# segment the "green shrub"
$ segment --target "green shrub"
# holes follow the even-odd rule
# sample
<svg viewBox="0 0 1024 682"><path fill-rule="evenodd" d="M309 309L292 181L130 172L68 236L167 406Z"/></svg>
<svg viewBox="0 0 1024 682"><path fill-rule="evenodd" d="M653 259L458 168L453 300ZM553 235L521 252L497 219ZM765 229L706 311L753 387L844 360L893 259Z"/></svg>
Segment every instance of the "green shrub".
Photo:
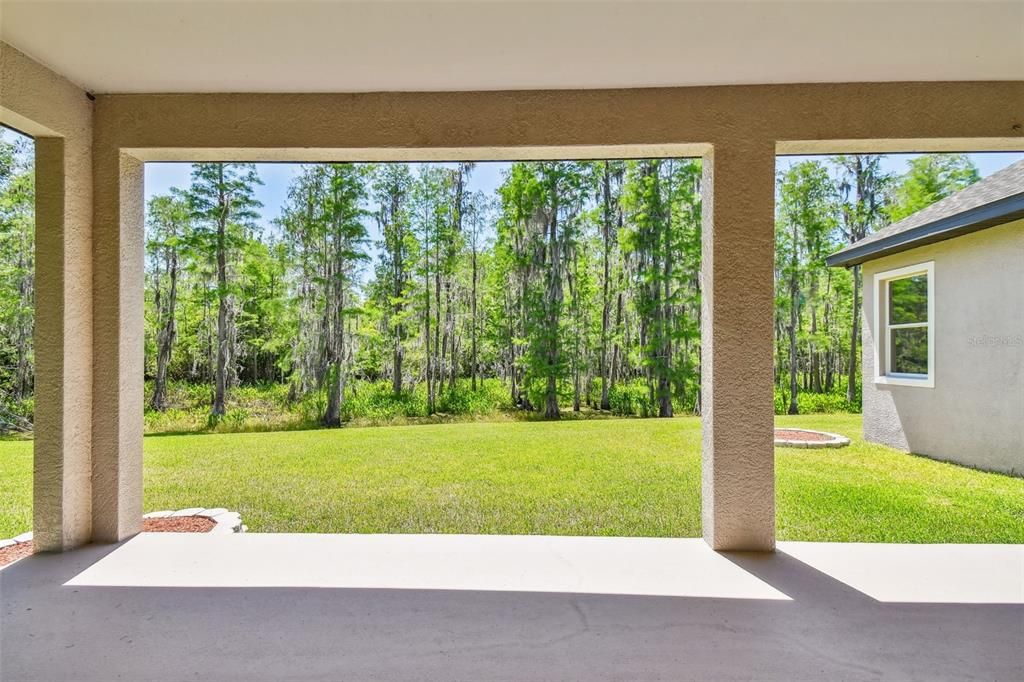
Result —
<svg viewBox="0 0 1024 682"><path fill-rule="evenodd" d="M655 405L650 399L649 390L643 382L633 382L629 383L618 383L609 389L609 400L610 408L613 413L621 415L646 417L657 414L657 409Z"/></svg>
<svg viewBox="0 0 1024 682"><path fill-rule="evenodd" d="M473 391L470 382L466 380L458 381L454 390L447 390L438 397L437 404L437 411L444 414L480 416L513 408L508 388L499 379L485 379L478 383L477 391Z"/></svg>
<svg viewBox="0 0 1024 682"><path fill-rule="evenodd" d="M371 383L356 382L351 388L342 407L342 421L351 421L355 419L364 419L374 423L390 421L401 418L418 417L426 416L426 391L404 391L397 395L392 392L390 382L382 381Z"/></svg>
<svg viewBox="0 0 1024 682"><path fill-rule="evenodd" d="M619 415L645 417L656 417L659 411L658 402L650 399L650 392L645 381L641 380L636 380L626 383L618 383L609 389L609 403L611 412ZM696 414L694 398L683 401L673 397L673 415L680 415Z"/></svg>
<svg viewBox="0 0 1024 682"><path fill-rule="evenodd" d="M859 389L856 402L852 403L846 400L845 390L841 392L835 391L827 393L798 392L797 397L798 412L801 414L861 413ZM787 414L789 406L789 393L776 386L775 390L774 401L775 414Z"/></svg>

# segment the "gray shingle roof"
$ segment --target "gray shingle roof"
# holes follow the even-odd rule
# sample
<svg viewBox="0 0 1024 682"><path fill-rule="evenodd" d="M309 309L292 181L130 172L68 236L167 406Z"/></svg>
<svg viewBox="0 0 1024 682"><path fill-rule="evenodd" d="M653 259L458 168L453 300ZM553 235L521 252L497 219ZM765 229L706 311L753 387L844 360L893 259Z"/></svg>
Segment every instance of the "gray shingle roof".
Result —
<svg viewBox="0 0 1024 682"><path fill-rule="evenodd" d="M872 259L1012 221L1024 217L1024 159L1011 165L974 184L851 245L828 257L825 261L832 266L852 266Z"/></svg>

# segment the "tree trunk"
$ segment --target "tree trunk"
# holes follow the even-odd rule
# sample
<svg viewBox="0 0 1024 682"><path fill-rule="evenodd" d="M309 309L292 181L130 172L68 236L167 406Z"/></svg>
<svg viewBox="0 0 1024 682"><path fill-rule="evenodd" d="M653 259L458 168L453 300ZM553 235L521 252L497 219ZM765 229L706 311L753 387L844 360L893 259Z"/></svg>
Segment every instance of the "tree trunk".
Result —
<svg viewBox="0 0 1024 682"><path fill-rule="evenodd" d="M329 427L336 427L341 425L342 380L342 373L340 363L332 363L329 367L327 373L327 386L328 400L323 420L323 425Z"/></svg>
<svg viewBox="0 0 1024 682"><path fill-rule="evenodd" d="M601 343L599 361L599 367L601 387L600 410L610 410L608 364L608 349L611 305L610 296L610 259L612 226L611 219L610 163L606 160L604 164L603 187L603 277Z"/></svg>
<svg viewBox="0 0 1024 682"><path fill-rule="evenodd" d="M30 348L32 337L33 318L32 313L32 302L33 276L29 258L22 254L19 258L19 268L22 273L18 287L18 297L19 310L15 317L17 329L16 352L16 364L13 399L20 401L32 393L32 364L30 360Z"/></svg>
<svg viewBox="0 0 1024 682"><path fill-rule="evenodd" d="M799 413L797 398L798 391L797 372L797 331L798 309L797 249L796 228L794 224L793 247L793 256L791 261L790 286L790 317L788 330L789 334L790 355L789 359L790 369L790 403L788 409L788 414L794 415Z"/></svg>
<svg viewBox="0 0 1024 682"><path fill-rule="evenodd" d="M328 337L325 344L327 355L327 365L326 374L328 399L322 423L329 427L337 427L342 425L341 412L343 403L346 366L345 321L346 262L345 254L349 249L349 245L337 220L337 213L331 222L332 232L329 240L325 237L324 289L327 300L325 308L328 313L323 331ZM336 206L338 199L336 182L331 181L334 189L333 201Z"/></svg>
<svg viewBox="0 0 1024 682"><path fill-rule="evenodd" d="M572 248L572 267L568 277L568 283L572 304L572 334L573 346L572 357L573 411L578 413L581 409L582 390L581 381L581 343L582 329L579 283L579 268L578 249Z"/></svg>
<svg viewBox="0 0 1024 682"><path fill-rule="evenodd" d="M343 315L344 305L344 292L338 292L339 300L337 307L335 321L335 330L336 337L333 345L331 362L328 367L327 375L328 389L328 399L323 422L325 426L332 427L342 426L341 413L344 397L345 373L345 332ZM341 287L340 282L335 285Z"/></svg>
<svg viewBox="0 0 1024 682"><path fill-rule="evenodd" d="M556 419L560 417L558 401L556 372L559 358L559 341L558 337L559 309L562 298L561 252L558 231L558 207L557 184L552 189L552 208L549 225L548 251L549 255L547 288L545 292L546 342L547 350L546 354L547 374L544 416L549 419Z"/></svg>
<svg viewBox="0 0 1024 682"><path fill-rule="evenodd" d="M477 330L477 280L478 274L477 251L474 235L474 243L472 253L472 290L471 313L471 387L474 393L477 389L478 359Z"/></svg>
<svg viewBox="0 0 1024 682"><path fill-rule="evenodd" d="M663 222L662 271L662 282L663 290L661 296L662 311L661 316L661 341L658 384L659 408L659 418L673 417L671 381L672 351L672 315L671 300L672 260L671 236L672 232L671 213L670 208L667 212Z"/></svg>
<svg viewBox="0 0 1024 682"><path fill-rule="evenodd" d="M221 195L221 213L217 228L216 261L218 292L217 344L216 353L215 388L212 412L215 417L222 417L226 412L225 404L227 384L228 354L228 312L226 258L226 232L229 210L227 197ZM223 185L223 166L221 172L221 181Z"/></svg>
<svg viewBox="0 0 1024 682"><path fill-rule="evenodd" d="M425 367L425 377L427 385L427 415L433 415L436 408L435 404L434 385L432 373L433 369L433 363L430 328L431 312L430 263L429 225L426 229L426 242L424 250L424 260L426 264L424 276L424 302L425 306L424 323ZM427 218L425 215L425 223Z"/></svg>
<svg viewBox="0 0 1024 682"><path fill-rule="evenodd" d="M158 333L156 372L154 380L154 390L151 403L152 410L162 411L166 409L166 387L167 373L172 351L176 338L176 306L177 284L177 255L176 250L171 254L168 271L169 287L166 304L163 311L164 325Z"/></svg>
<svg viewBox="0 0 1024 682"><path fill-rule="evenodd" d="M847 400L852 403L856 398L856 386L858 365L857 358L857 347L859 331L860 303L859 299L860 287L860 266L853 266L853 294L852 311L851 330L847 384Z"/></svg>
<svg viewBox="0 0 1024 682"><path fill-rule="evenodd" d="M453 391L455 387L455 382L457 369L454 306L454 300L451 276L447 276L445 283L445 303L446 307L445 318L445 346L447 347L448 361L446 365L446 369L448 373L447 381L449 391Z"/></svg>
<svg viewBox="0 0 1024 682"><path fill-rule="evenodd" d="M614 389L618 377L621 371L621 349L619 339L623 321L624 293L622 292L621 287L617 296L616 309L615 331L616 337L613 347L611 364L609 372L609 390Z"/></svg>
<svg viewBox="0 0 1024 682"><path fill-rule="evenodd" d="M395 303L393 305L393 314L399 321L395 324L392 372L392 390L395 395L399 395L402 391L403 383L403 367L404 351L403 346L404 326L400 319L405 307L401 301L404 293L405 275L405 266L403 256L404 233L399 227L395 240L395 248L393 268L393 294ZM399 198L396 193L391 199L391 212L392 220L397 220L399 213Z"/></svg>
<svg viewBox="0 0 1024 682"><path fill-rule="evenodd" d="M433 364L435 392L443 392L443 367L444 353L441 343L441 294L442 288L441 267L440 234L435 239L435 311L434 346L435 360Z"/></svg>
<svg viewBox="0 0 1024 682"><path fill-rule="evenodd" d="M817 332L817 311L815 302L816 298L816 287L812 281L811 292L811 329L810 327L811 340L809 346L809 369L810 375L811 391L818 394L822 393L822 385L820 369L820 360L819 353L815 339Z"/></svg>
<svg viewBox="0 0 1024 682"><path fill-rule="evenodd" d="M392 372L392 390L395 395L399 395L402 391L403 383L402 375L403 351L400 335L396 332L394 343Z"/></svg>

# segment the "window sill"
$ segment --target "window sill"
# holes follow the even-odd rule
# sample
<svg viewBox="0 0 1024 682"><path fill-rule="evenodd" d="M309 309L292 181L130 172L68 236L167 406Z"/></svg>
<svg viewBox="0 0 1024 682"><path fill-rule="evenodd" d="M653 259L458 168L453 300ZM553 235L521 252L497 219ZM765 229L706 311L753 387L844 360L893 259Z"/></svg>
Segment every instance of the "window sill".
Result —
<svg viewBox="0 0 1024 682"><path fill-rule="evenodd" d="M934 379L930 376L918 378L907 376L880 376L875 378L874 383L878 385L912 386L922 388L934 388Z"/></svg>

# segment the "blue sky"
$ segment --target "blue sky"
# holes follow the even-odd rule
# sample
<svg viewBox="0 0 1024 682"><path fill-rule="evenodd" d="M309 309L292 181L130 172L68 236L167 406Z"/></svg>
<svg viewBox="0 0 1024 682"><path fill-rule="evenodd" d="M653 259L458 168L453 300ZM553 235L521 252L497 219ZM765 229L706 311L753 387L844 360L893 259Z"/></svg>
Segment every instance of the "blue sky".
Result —
<svg viewBox="0 0 1024 682"><path fill-rule="evenodd" d="M263 205L261 222L265 228L270 228L275 217L279 216L287 198L287 192L290 181L301 173L301 164L283 163L256 163L258 173L264 184L256 188L256 195ZM145 190L147 202L153 196L167 193L172 187L185 188L189 185L191 165L186 163L147 163L145 169ZM506 162L486 162L477 164L470 177L469 189L473 191L482 190L491 195L502 183L502 172L510 165ZM438 164L450 166L454 164Z"/></svg>
<svg viewBox="0 0 1024 682"><path fill-rule="evenodd" d="M1024 152L986 152L968 154L979 170L980 176L985 177L1011 164L1024 159ZM886 156L882 163L883 170L887 172L901 174L906 171L910 160L921 154L891 154ZM801 161L824 157L806 156L782 156L777 158L777 168L781 169Z"/></svg>
<svg viewBox="0 0 1024 682"><path fill-rule="evenodd" d="M300 164L280 163L257 164L257 170L264 184L256 189L256 195L263 204L262 225L270 230L274 218L279 216L287 197L287 191L290 181L300 173ZM188 187L191 165L186 163L147 163L145 171L145 187L147 202L150 197L168 192L171 187ZM480 190L491 195L502 182L502 174L509 167L509 162L482 162L477 164L470 178L469 189L473 191ZM1024 158L1024 152L998 152L969 154L983 177ZM919 155L913 154L891 154L882 161L884 170L895 173L905 173L909 160ZM824 157L798 156L785 156L778 159L777 166L781 169L804 160Z"/></svg>

